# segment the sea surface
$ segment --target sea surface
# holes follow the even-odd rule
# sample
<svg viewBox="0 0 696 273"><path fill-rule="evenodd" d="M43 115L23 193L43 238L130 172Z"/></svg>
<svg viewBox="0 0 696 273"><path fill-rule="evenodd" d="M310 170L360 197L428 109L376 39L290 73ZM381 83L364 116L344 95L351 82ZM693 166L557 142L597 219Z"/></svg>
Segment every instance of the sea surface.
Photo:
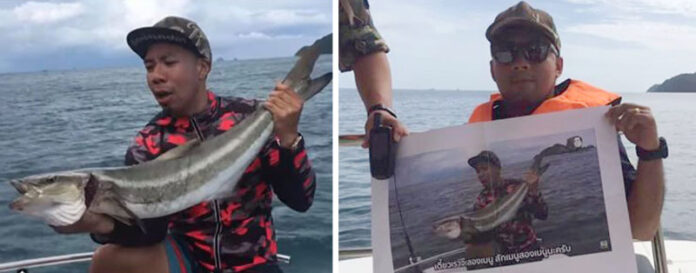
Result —
<svg viewBox="0 0 696 273"><path fill-rule="evenodd" d="M92 251L98 246L86 234L72 235L59 235L41 221L9 210L7 205L19 194L6 182L10 179L41 173L82 168L122 166L126 149L137 133L160 109L146 85L144 67L131 67L77 71L54 71L0 75L0 220L0 263L56 255ZM291 256L291 265L282 265L284 272L332 272L332 141L331 137L332 103L332 91L330 86L305 104L299 128L305 138L309 157L317 174L317 189L313 206L305 213L295 212L276 200L273 211L277 235L279 253ZM278 80L282 80L294 63L294 58L267 59L215 62L208 80L208 88L219 95L264 99ZM31 269L31 272L87 272L88 263ZM331 57L321 56L315 68L314 77L331 71Z"/></svg>
<svg viewBox="0 0 696 273"><path fill-rule="evenodd" d="M696 205L696 187L692 186L696 174L696 144L693 140L696 133L696 107L692 107L696 101L696 94L688 93L623 93L623 101L649 106L652 110L657 121L659 134L667 139L669 147L669 158L664 161L667 189L662 217L663 233L667 239L696 240L696 216L693 209ZM339 248L363 248L371 246L370 237L370 180L367 150L357 147L339 147ZM476 105L487 101L492 91L415 90L394 90L394 109L402 122L406 124L411 132L421 132L433 129L464 124ZM362 133L365 120L365 110L355 89L340 89L339 100L339 134L355 134ZM634 150L635 146L622 137L630 159L634 166L638 162Z"/></svg>

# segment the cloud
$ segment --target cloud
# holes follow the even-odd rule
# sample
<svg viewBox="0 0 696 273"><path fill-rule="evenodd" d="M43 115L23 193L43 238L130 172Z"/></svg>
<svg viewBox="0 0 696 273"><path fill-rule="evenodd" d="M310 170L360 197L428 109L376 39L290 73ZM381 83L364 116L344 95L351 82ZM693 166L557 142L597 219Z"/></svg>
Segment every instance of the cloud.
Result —
<svg viewBox="0 0 696 273"><path fill-rule="evenodd" d="M576 4L597 6L602 7L606 10L610 10L614 12L632 13L639 14L668 14L679 15L687 17L696 17L696 2L692 0L566 0L567 2Z"/></svg>
<svg viewBox="0 0 696 273"><path fill-rule="evenodd" d="M662 50L692 50L695 43L696 45L696 27L692 25L678 25L661 22L651 22L642 20L638 21L634 20L625 20L613 22L592 24L580 24L566 28L566 31L571 32L590 35L623 42L630 44L636 44L641 45L649 49Z"/></svg>
<svg viewBox="0 0 696 273"><path fill-rule="evenodd" d="M258 32L251 32L247 33L240 33L235 36L239 41L244 40L270 40L285 39L289 39L300 38L300 36L296 35L269 35L264 33Z"/></svg>
<svg viewBox="0 0 696 273"><path fill-rule="evenodd" d="M131 53L124 39L128 32L139 27L150 26L164 17L172 15L188 18L197 22L209 38L214 52L230 52L234 46L235 57L243 58L288 56L294 53L297 48L290 48L299 44L306 44L332 31L331 1L319 0L293 1L287 0L277 0L272 2L249 0L238 0L226 2L216 1L172 0L123 0L113 1L91 0L74 0L69 2L46 1L14 2L4 2L0 7L0 40L7 42L0 53L0 61L8 62L10 55L14 61L22 56L51 56L51 54L76 54L85 48L102 55ZM277 49L262 53L257 48L273 48Z"/></svg>
<svg viewBox="0 0 696 273"><path fill-rule="evenodd" d="M692 22L696 15L696 1L687 0L567 0L565 2L589 7L585 9L580 9L580 13L592 14L595 20L577 20L562 30L568 32L589 35L642 47L653 50L691 50L691 46L696 40L696 27Z"/></svg>
<svg viewBox="0 0 696 273"><path fill-rule="evenodd" d="M562 39L565 67L562 79L569 77L583 80L615 92L643 92L653 84L680 73L693 72L696 54L693 46L696 42L696 1L690 0L538 0L532 5L550 12L553 16ZM392 50L388 55L395 89L444 89L493 90L497 89L489 73L489 45L484 36L485 30L496 15L515 1L441 1L447 5L434 5L433 1L419 0L408 1L383 0L370 2L376 25ZM340 87L356 88L351 74L344 73L340 77Z"/></svg>
<svg viewBox="0 0 696 273"><path fill-rule="evenodd" d="M69 19L84 13L84 6L80 3L50 3L29 1L13 9L13 12L19 22L26 23L36 23L41 24L52 23Z"/></svg>

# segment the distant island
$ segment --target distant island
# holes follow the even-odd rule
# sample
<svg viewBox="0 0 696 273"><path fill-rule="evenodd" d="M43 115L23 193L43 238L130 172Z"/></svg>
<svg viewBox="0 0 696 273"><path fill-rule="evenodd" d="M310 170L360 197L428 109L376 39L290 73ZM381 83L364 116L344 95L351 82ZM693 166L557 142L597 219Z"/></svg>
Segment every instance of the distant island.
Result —
<svg viewBox="0 0 696 273"><path fill-rule="evenodd" d="M649 88L646 92L696 92L696 73L692 73L690 74L681 74L666 80L661 84L656 84Z"/></svg>

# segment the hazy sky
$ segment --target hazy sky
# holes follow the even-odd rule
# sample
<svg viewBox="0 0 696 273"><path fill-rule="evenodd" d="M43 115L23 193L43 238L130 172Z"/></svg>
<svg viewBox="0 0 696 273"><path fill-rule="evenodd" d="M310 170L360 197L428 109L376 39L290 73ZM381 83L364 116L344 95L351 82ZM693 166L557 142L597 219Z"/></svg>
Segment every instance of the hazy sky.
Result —
<svg viewBox="0 0 696 273"><path fill-rule="evenodd" d="M615 92L644 92L652 85L678 74L696 72L696 0L529 0L531 6L548 11L554 18L562 43L561 54L565 62L562 80L569 77L586 81L596 86ZM398 0L372 0L370 4L375 23L391 48L390 58L394 88L424 89L496 90L489 71L489 45L483 34L498 13L511 6L518 1ZM355 88L352 73L341 73L340 87Z"/></svg>
<svg viewBox="0 0 696 273"><path fill-rule="evenodd" d="M182 16L196 21L210 40L214 59L221 57L227 59L238 58L242 59L290 56L300 47L309 43L332 31L331 0L277 0L269 1L247 0L220 1L166 0L123 0L113 1L91 0L53 1L32 1L2 0L0 4L0 39L3 43L0 52L0 73L58 69L114 67L141 64L139 57L128 48L125 38L129 31L139 27L150 26L168 15Z"/></svg>

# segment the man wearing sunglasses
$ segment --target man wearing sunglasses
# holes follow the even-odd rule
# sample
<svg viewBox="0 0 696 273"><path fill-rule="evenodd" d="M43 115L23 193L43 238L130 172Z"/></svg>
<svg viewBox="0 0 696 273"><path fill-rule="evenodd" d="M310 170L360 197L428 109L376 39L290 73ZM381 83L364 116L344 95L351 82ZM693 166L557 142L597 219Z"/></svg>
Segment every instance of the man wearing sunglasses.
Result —
<svg viewBox="0 0 696 273"><path fill-rule="evenodd" d="M667 155L667 148L664 138L658 138L656 123L648 107L629 103L620 103L621 97L578 80L569 79L555 85L562 72L564 63L561 54L561 43L551 16L542 10L535 9L525 2L519 2L498 15L485 33L490 43L492 58L490 65L491 75L501 93L492 95L489 101L476 107L470 117L469 122L481 122L514 117L604 105L612 105L606 116L629 141L635 144L639 160L636 170L629 161L625 148L617 135L633 239L650 240L658 228L664 196L664 181L662 161Z"/></svg>

